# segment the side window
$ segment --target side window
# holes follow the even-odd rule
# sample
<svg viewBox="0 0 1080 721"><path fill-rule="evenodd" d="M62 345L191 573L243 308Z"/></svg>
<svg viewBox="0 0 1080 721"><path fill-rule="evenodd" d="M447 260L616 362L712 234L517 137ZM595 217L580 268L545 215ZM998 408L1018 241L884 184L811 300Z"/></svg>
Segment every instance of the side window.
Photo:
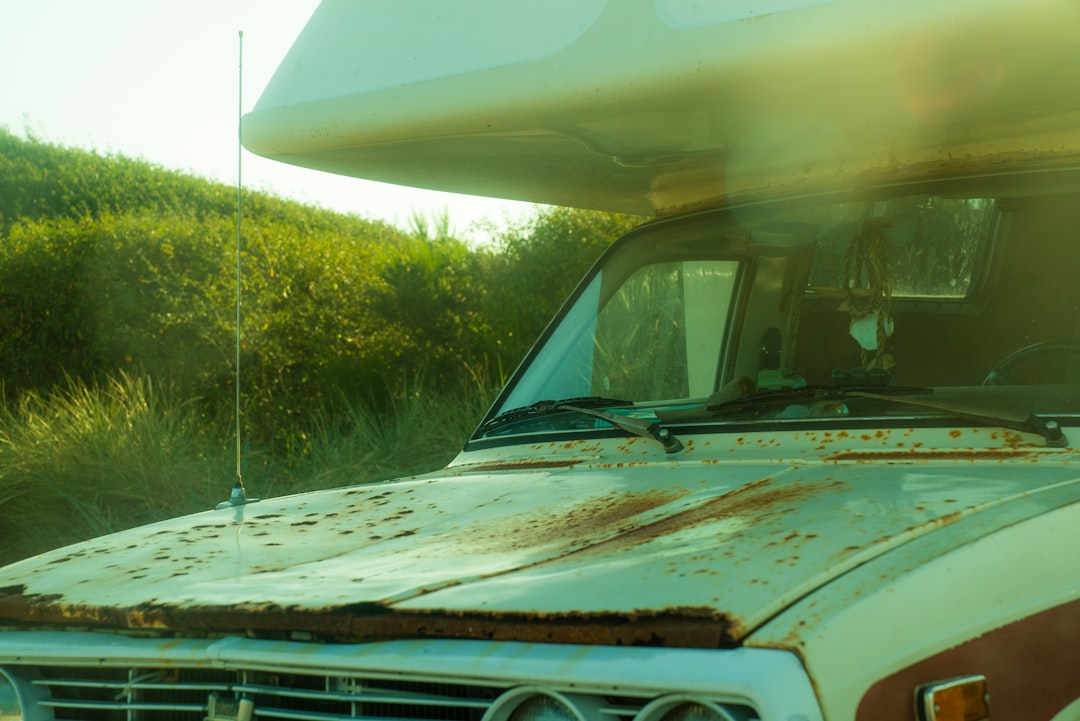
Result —
<svg viewBox="0 0 1080 721"><path fill-rule="evenodd" d="M592 374L594 394L640 401L646 401L708 396L714 388L727 318L735 283L737 262L709 260L672 262L646 266L635 271L598 311Z"/></svg>

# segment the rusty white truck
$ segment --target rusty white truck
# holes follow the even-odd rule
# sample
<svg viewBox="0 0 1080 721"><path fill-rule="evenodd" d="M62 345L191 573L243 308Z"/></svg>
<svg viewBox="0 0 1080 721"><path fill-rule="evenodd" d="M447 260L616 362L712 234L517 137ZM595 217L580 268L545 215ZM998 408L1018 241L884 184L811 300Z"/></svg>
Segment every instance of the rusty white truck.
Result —
<svg viewBox="0 0 1080 721"><path fill-rule="evenodd" d="M1073 0L729 0L622 0L327 2L317 9L242 127L246 147L271 158L339 173L425 187L657 216L611 246L566 302L453 462L431 475L227 506L61 549L0 569L0 718L27 721L719 721L1080 719L1080 6Z"/></svg>

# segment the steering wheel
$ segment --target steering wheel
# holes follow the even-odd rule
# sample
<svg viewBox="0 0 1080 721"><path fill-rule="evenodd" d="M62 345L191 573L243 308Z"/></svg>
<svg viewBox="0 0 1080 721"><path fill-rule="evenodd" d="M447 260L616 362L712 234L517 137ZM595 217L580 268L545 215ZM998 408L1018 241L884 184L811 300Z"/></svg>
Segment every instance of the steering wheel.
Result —
<svg viewBox="0 0 1080 721"><path fill-rule="evenodd" d="M1075 353L1080 354L1080 341L1042 341L1019 349L1011 353L996 363L990 370L982 381L982 385L1010 385L1019 383L1010 373L1016 365L1030 358L1043 355Z"/></svg>

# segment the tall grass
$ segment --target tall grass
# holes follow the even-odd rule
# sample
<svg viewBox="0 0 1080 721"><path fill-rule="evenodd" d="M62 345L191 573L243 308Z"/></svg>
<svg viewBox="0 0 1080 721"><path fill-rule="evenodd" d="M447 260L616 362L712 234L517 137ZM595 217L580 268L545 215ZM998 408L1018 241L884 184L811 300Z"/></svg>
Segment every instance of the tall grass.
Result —
<svg viewBox="0 0 1080 721"><path fill-rule="evenodd" d="M0 408L0 565L62 545L178 515L209 509L226 498L235 476L235 446L227 423L206 419L195 399L183 399L174 387L121 373L103 383L89 384L75 380L47 394L28 393ZM304 445L290 457L277 457L271 449L251 448L243 453L245 483L252 495L263 497L374 481L437 469L454 457L492 396L484 388L463 386L435 393L417 388L378 408L347 404L314 416L307 427L292 429Z"/></svg>
<svg viewBox="0 0 1080 721"><path fill-rule="evenodd" d="M312 424L305 453L299 463L294 462L288 491L335 487L412 475L442 468L457 454L494 397L494 391L482 384L461 383L438 388L418 387L397 394L387 403L359 405L343 401L333 412L324 414ZM275 493L280 487L272 478L268 489Z"/></svg>
<svg viewBox="0 0 1080 721"><path fill-rule="evenodd" d="M4 488L4 523L0 525L0 554L5 560L160 518L177 511L207 506L216 488L215 479L225 470L223 450L205 442L194 405L176 398L172 388L121 374L105 383L89 385L74 380L44 396L31 392L0 409L0 488Z"/></svg>

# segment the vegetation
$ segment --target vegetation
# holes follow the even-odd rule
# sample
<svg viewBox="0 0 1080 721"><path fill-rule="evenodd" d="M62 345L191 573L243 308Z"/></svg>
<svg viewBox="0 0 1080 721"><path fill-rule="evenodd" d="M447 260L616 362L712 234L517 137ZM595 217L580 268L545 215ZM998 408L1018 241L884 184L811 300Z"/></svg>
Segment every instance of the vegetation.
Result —
<svg viewBox="0 0 1080 721"><path fill-rule="evenodd" d="M0 130L0 498L6 521L0 525L0 563L57 545L213 505L224 498L235 474L235 189L119 156L105 156L15 136ZM473 248L449 234L449 223L415 218L412 231L283 200L265 193L246 193L243 244L241 381L244 482L260 497L363 482L435 469L451 459L502 382L598 253L637 218L565 209L539 211L529 221L501 233L491 248Z"/></svg>

